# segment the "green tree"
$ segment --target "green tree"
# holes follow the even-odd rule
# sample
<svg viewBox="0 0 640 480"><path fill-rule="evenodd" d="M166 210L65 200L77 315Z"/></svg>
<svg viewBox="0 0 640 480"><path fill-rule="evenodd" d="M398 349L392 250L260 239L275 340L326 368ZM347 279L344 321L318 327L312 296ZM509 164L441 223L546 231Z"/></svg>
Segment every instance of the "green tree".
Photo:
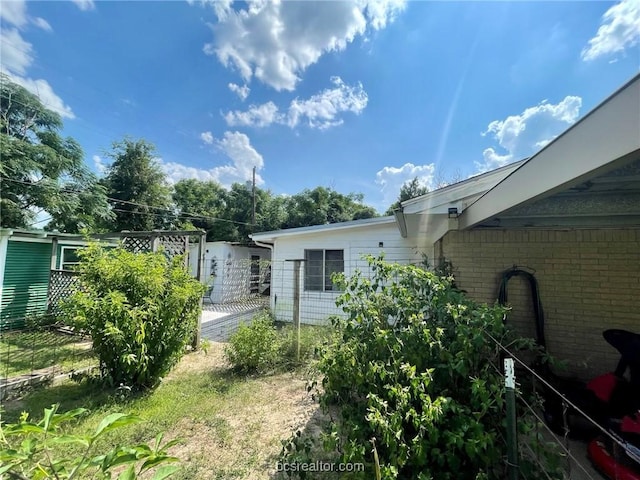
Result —
<svg viewBox="0 0 640 480"><path fill-rule="evenodd" d="M142 231L165 228L170 228L175 217L171 210L171 191L166 181L166 177L155 159L155 147L150 143L144 140L133 140L126 137L123 141L114 143L112 152L107 155L113 160L103 181L111 201L115 215L114 221L110 223L110 229L118 231L125 230Z"/></svg>
<svg viewBox="0 0 640 480"><path fill-rule="evenodd" d="M405 182L402 186L399 195L398 199L387 209L386 215L393 215L393 213L396 209L400 208L402 202L421 196L429 192L429 189L425 186L420 185L419 181L416 176L413 180Z"/></svg>
<svg viewBox="0 0 640 480"><path fill-rule="evenodd" d="M98 223L108 221L112 216L106 199L105 188L98 183L97 179L88 169L83 160L84 153L77 141L70 137L64 138L59 133L63 126L61 118L58 114L46 108L37 97L12 81L5 75L0 74L0 180L0 226L5 227L29 227L39 212L46 212L51 216L51 222L47 227L76 234L82 228L95 228Z"/></svg>
<svg viewBox="0 0 640 480"><path fill-rule="evenodd" d="M284 224L284 228L289 228L327 224L374 217L376 213L374 209L363 204L363 195L354 193L344 195L330 188L320 187L311 190L307 189L289 198L287 204L288 217Z"/></svg>
<svg viewBox="0 0 640 480"><path fill-rule="evenodd" d="M187 179L178 181L174 186L173 199L179 214L181 228L190 226L207 231L207 241L232 239L238 234L232 222L222 220L226 214L228 199L228 193L220 184L214 181L202 181L195 179Z"/></svg>

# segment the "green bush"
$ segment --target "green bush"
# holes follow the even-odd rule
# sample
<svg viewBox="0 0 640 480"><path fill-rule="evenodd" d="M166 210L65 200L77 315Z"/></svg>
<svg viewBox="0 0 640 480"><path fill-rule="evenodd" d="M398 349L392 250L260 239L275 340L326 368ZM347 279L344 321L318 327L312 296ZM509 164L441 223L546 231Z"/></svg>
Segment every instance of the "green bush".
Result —
<svg viewBox="0 0 640 480"><path fill-rule="evenodd" d="M303 325L300 330L299 345L299 358L297 345L298 337L296 330L292 324L276 324L271 314L265 311L255 316L250 324L242 324L231 337L228 344L225 348L225 355L235 370L244 373L267 373L279 370L288 370L307 364L315 357L316 351L320 344L329 338L329 327Z"/></svg>
<svg viewBox="0 0 640 480"><path fill-rule="evenodd" d="M162 252L134 254L121 248L106 249L94 243L80 252L81 261L79 266L81 289L64 302L63 308L70 317L73 326L88 333L92 339L94 349L99 358L101 376L116 386L122 384L136 388L154 386L178 361L185 352L185 347L194 337L204 287L189 275L181 257L170 261Z"/></svg>
<svg viewBox="0 0 640 480"><path fill-rule="evenodd" d="M140 422L139 417L118 413L109 415L103 419L93 434L85 435L72 435L65 432L62 425L84 414L86 409L78 409L59 414L57 404L45 410L43 419L38 422L29 421L28 414L23 413L18 423L5 425L0 421L0 479L6 474L8 478L40 480L48 479L67 480L79 478L112 478L113 469L121 470L118 480L134 480L144 472L155 471L152 480L161 480L170 476L178 470L178 466L166 464L179 461L177 458L168 455L167 450L178 442L174 441L161 446L162 434L157 435L154 447L143 444L132 446L114 446L108 452L99 453L95 451L96 441L104 435L118 428ZM77 456L57 455L57 448L62 444L74 444L80 447Z"/></svg>
<svg viewBox="0 0 640 480"><path fill-rule="evenodd" d="M275 370L282 362L280 336L271 316L268 312L262 312L254 317L250 324L242 324L230 338L229 343L224 349L225 355L235 370L244 373L265 373Z"/></svg>
<svg viewBox="0 0 640 480"><path fill-rule="evenodd" d="M368 470L358 478L373 478L377 472L385 479L465 479L504 478L505 446L502 438L504 417L503 379L493 365L499 365L499 352L486 333L501 341L507 334L503 322L504 308L475 304L452 286L450 278L444 278L414 266L391 264L369 257L372 276L370 280L357 272L348 281L342 276L336 279L343 292L336 302L347 315L331 319L340 339L324 349L318 365L323 387L318 393L322 407L338 406L339 418L324 435L325 446L338 453L342 462L364 463ZM284 448L284 455L296 458L305 453L296 445ZM375 444L375 459L371 446Z"/></svg>
<svg viewBox="0 0 640 480"><path fill-rule="evenodd" d="M290 367L294 367L307 364L316 358L318 348L324 343L330 341L331 327L327 326L302 325L300 329L299 344L299 356L298 358L297 337L297 330L290 322L281 326L279 331L280 341L280 354L283 364Z"/></svg>

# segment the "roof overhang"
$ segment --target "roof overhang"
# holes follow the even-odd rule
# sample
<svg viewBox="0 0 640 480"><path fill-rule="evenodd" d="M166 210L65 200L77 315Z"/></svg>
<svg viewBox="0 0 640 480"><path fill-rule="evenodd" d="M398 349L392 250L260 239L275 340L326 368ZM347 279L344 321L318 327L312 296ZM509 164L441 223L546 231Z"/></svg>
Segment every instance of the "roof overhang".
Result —
<svg viewBox="0 0 640 480"><path fill-rule="evenodd" d="M446 186L430 192L424 195L406 201L402 203L402 211L406 214L447 214L449 208L456 207L460 213L470 204L506 177L523 164L526 160L522 160L469 178L460 182Z"/></svg>
<svg viewBox="0 0 640 480"><path fill-rule="evenodd" d="M609 173L635 164L640 158L640 74L631 80L578 122L521 165L508 176L464 210L458 220L460 229L466 229L495 220L510 211L580 187L593 179L606 178ZM570 211L568 216L575 223L576 213Z"/></svg>
<svg viewBox="0 0 640 480"><path fill-rule="evenodd" d="M293 228L274 231L254 233L248 236L253 240L260 242L273 243L277 238L288 237L303 235L310 235L350 229L362 228L380 225L395 224L396 220L394 216L385 216L359 220L329 224L304 227Z"/></svg>

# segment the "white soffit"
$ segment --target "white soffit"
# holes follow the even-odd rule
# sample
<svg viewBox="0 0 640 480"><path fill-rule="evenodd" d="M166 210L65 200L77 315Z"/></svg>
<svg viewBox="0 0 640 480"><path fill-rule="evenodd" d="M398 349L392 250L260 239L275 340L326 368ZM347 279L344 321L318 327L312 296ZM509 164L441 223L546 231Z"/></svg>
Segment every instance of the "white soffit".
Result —
<svg viewBox="0 0 640 480"><path fill-rule="evenodd" d="M466 209L459 218L459 229L470 228L511 208L531 200L542 198L579 183L586 177L615 167L614 161L626 156L633 157L633 153L640 150L640 74L629 82L507 177Z"/></svg>

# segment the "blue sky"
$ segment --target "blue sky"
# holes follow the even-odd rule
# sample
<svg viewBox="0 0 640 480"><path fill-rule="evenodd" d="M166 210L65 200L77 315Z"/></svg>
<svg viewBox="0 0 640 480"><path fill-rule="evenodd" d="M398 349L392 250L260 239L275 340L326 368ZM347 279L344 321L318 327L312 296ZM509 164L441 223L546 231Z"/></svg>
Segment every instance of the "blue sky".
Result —
<svg viewBox="0 0 640 480"><path fill-rule="evenodd" d="M64 116L64 133L78 139L85 152L87 165L99 173L107 163L110 144L126 135L147 139L157 146L158 160L172 182L186 177L218 181L224 185L249 180L256 165L259 185L278 194L293 194L322 184L344 193L363 192L366 202L382 212L395 199L402 183L416 176L429 187L506 164L535 153L637 73L640 67L640 1L614 2L405 2L401 0L297 2L69 1L1 1L1 70L40 96L43 102Z"/></svg>

